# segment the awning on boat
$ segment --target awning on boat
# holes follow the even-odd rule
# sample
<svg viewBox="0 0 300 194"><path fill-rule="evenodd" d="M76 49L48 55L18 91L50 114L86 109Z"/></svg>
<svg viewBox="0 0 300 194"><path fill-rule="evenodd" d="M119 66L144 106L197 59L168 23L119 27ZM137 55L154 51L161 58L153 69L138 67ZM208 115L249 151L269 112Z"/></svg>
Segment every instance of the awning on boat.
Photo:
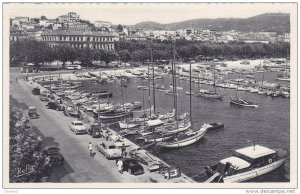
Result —
<svg viewBox="0 0 300 194"><path fill-rule="evenodd" d="M242 159L232 156L232 157L227 158L220 161L222 163L225 165L227 162L231 163L232 166L234 166L234 168L238 169L242 169L246 168L250 166L250 165L251 164L246 161Z"/></svg>
<svg viewBox="0 0 300 194"><path fill-rule="evenodd" d="M255 147L253 146L248 147L236 150L236 152L249 157L253 159L254 159L264 156L272 154L276 153L275 152L275 151L265 147L259 145L255 145Z"/></svg>

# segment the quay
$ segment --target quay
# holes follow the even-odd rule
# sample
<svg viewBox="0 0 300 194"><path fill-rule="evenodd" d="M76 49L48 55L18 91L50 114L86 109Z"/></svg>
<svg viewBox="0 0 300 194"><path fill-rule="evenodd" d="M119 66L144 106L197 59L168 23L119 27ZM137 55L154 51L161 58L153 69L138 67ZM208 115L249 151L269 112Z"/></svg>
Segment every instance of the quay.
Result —
<svg viewBox="0 0 300 194"><path fill-rule="evenodd" d="M53 144L59 147L66 161L62 169L53 172L53 174L49 181L52 182L62 182L66 183L70 182L91 183L95 182L109 183L113 182L128 183L191 183L196 182L182 173L180 177L167 180L157 172L149 172L148 168L144 165L145 172L143 175L135 176L130 175L127 173L120 174L118 171L114 160L108 160L94 148L96 154L94 158L90 158L87 147L90 141L94 146L100 139L94 139L88 135L80 135L76 136L68 129L68 125L73 119L69 117L65 117L62 112L51 110L47 110L44 103L40 101L37 97L31 94L32 89L38 85L31 82L22 81L20 77L18 82L12 82L10 86L11 96L20 103L25 103L28 107L33 105L37 108L40 118L36 120L30 120L31 124L37 127L43 135L47 138L53 139ZM138 153L146 160L152 160L169 166L165 162L144 150ZM126 145L129 145L129 151L138 149L140 147L127 139L122 138ZM15 68L14 70L11 70L11 79L16 80L20 75ZM111 133L115 134L116 132L111 129L109 129ZM89 115L84 114L84 117L89 117Z"/></svg>

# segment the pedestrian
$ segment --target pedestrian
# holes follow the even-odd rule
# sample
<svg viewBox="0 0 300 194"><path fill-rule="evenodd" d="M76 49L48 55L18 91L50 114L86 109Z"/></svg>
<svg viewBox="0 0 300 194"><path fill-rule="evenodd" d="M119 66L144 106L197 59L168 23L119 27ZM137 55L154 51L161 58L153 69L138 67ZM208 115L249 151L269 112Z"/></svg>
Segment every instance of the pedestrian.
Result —
<svg viewBox="0 0 300 194"><path fill-rule="evenodd" d="M124 141L121 148L123 158L127 157L126 156L126 147Z"/></svg>
<svg viewBox="0 0 300 194"><path fill-rule="evenodd" d="M123 173L123 162L120 158L117 163L118 169L118 170L122 175Z"/></svg>
<svg viewBox="0 0 300 194"><path fill-rule="evenodd" d="M91 142L89 142L88 148L89 152L89 156L93 156L93 148Z"/></svg>

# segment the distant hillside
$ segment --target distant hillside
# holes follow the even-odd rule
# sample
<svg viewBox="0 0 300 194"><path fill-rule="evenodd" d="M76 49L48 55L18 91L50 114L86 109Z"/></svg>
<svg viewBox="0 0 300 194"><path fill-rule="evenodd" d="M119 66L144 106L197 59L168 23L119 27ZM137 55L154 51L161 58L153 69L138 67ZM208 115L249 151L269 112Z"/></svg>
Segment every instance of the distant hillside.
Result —
<svg viewBox="0 0 300 194"><path fill-rule="evenodd" d="M175 30L189 28L204 28L216 30L220 31L224 31L235 30L245 32L254 31L252 32L263 31L270 31L277 32L281 34L286 32L290 32L290 18L289 14L277 13L269 13L265 14L258 15L250 18L245 19L233 18L201 19L197 19L189 20L181 22L166 24L162 24L155 22L142 22L132 26L136 28L149 29L162 29Z"/></svg>

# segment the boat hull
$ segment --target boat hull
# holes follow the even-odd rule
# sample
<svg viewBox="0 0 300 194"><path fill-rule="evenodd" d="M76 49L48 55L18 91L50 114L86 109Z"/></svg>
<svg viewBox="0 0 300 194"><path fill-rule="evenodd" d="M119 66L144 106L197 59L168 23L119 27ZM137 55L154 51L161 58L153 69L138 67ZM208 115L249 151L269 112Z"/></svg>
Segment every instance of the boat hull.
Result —
<svg viewBox="0 0 300 194"><path fill-rule="evenodd" d="M225 184L226 183L237 183L246 181L257 177L268 173L278 168L285 162L286 158L282 158L284 159L280 159L268 165L243 173L223 178Z"/></svg>
<svg viewBox="0 0 300 194"><path fill-rule="evenodd" d="M183 140L173 143L167 143L163 142L156 145L159 147L168 148L173 148L184 147L192 144L198 141L206 134L206 130L201 133L199 133L196 135L187 139Z"/></svg>

